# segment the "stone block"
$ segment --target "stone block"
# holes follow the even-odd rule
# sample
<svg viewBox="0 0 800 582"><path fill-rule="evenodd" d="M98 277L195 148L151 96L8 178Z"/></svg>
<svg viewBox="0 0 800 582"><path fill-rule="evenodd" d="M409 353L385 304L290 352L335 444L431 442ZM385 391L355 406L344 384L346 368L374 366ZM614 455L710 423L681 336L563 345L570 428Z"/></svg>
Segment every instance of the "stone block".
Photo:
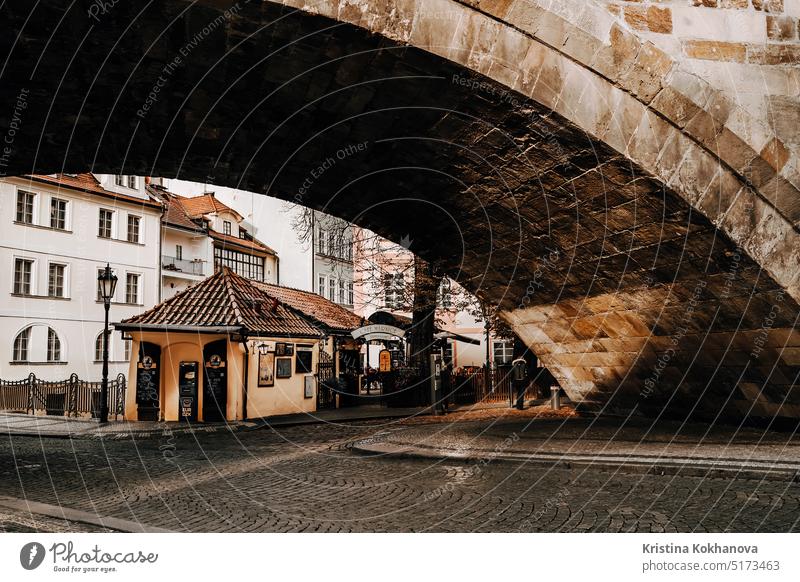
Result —
<svg viewBox="0 0 800 582"><path fill-rule="evenodd" d="M610 29L610 44L598 52L591 64L593 68L603 75L610 79L615 80L623 77L629 68L633 66L641 46L641 42L636 36L615 23Z"/></svg>
<svg viewBox="0 0 800 582"><path fill-rule="evenodd" d="M711 40L686 40L683 45L686 55L690 58L719 61L739 62L742 63L747 61L747 46L745 43L717 41Z"/></svg>
<svg viewBox="0 0 800 582"><path fill-rule="evenodd" d="M515 0L510 7L504 20L510 24L534 36L538 30L541 19L545 11L540 8L534 0Z"/></svg>
<svg viewBox="0 0 800 582"><path fill-rule="evenodd" d="M790 157L790 153L779 139L774 138L761 150L761 157L772 167L779 172L784 166Z"/></svg>
<svg viewBox="0 0 800 582"><path fill-rule="evenodd" d="M777 41L784 41L797 40L797 19L787 16L767 15L766 20L767 36L770 40Z"/></svg>

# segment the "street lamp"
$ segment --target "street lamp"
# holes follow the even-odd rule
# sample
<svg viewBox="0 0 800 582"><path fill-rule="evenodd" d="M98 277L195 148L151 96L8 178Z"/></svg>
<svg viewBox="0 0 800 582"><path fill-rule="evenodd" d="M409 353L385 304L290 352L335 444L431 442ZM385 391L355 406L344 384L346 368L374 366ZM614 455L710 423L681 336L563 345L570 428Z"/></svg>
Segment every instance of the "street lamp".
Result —
<svg viewBox="0 0 800 582"><path fill-rule="evenodd" d="M108 401L108 365L109 355L108 350L109 328L109 312L111 299L114 295L117 283L117 276L113 274L109 264L107 264L104 270L99 273L98 278L98 293L104 302L105 314L105 325L103 335L103 357L102 380L100 407L100 423L107 423L109 410Z"/></svg>

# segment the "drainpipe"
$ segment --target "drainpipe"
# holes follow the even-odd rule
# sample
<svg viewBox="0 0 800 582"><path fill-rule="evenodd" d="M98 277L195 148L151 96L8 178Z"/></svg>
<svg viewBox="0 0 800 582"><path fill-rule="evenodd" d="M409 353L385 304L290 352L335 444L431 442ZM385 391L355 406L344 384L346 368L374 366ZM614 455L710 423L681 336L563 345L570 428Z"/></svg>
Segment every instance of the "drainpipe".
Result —
<svg viewBox="0 0 800 582"><path fill-rule="evenodd" d="M247 337L245 336L242 341L242 344L244 348L244 367L243 390L243 394L242 398L243 404L243 410L242 417L243 421L247 421L247 399L248 391L249 369L249 350L247 344Z"/></svg>

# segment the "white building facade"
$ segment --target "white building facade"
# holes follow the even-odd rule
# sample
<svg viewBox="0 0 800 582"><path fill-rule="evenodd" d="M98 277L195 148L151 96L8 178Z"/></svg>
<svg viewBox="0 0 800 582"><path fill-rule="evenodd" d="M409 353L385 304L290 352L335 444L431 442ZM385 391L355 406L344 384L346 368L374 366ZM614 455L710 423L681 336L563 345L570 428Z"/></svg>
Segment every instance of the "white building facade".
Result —
<svg viewBox="0 0 800 582"><path fill-rule="evenodd" d="M164 206L161 233L161 301L169 298L211 275L221 266L228 266L238 275L257 282L278 284L279 272L279 259L275 251L254 237L254 227L236 211L217 199L213 192L195 196L182 196L171 193L164 187L153 184L148 186L148 191L154 199L160 200Z"/></svg>
<svg viewBox="0 0 800 582"><path fill-rule="evenodd" d="M0 310L4 333L0 335L0 378L7 380L23 379L31 373L44 380L63 380L76 372L82 379L99 380L101 376L104 308L97 291L97 274L108 262L119 280L110 310L111 322L130 317L155 305L160 295L159 259L161 204L147 196L143 179L132 176L81 174L61 174L2 178L0 184L0 266L8 275ZM127 373L130 345L117 334L110 334L109 374Z"/></svg>
<svg viewBox="0 0 800 582"><path fill-rule="evenodd" d="M355 302L354 298L353 237L354 227L345 221L318 211L313 211L313 217L311 238L312 270L312 278L315 293L352 311Z"/></svg>

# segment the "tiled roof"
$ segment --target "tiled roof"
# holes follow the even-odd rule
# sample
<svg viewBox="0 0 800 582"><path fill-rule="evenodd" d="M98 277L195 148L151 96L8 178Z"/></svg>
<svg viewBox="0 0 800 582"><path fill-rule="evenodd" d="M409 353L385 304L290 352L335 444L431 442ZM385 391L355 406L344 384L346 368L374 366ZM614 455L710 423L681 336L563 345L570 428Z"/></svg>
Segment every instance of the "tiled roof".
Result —
<svg viewBox="0 0 800 582"><path fill-rule="evenodd" d="M230 235L223 234L213 230L209 230L209 234L214 240L219 242L221 246L226 247L237 246L250 251L260 251L267 254L275 255L276 253L273 249L255 238L250 240Z"/></svg>
<svg viewBox="0 0 800 582"><path fill-rule="evenodd" d="M166 209L163 218L163 222L172 226L196 232L205 232L205 229L191 219L185 210L180 199L164 190L147 185L148 193L161 200L164 204Z"/></svg>
<svg viewBox="0 0 800 582"><path fill-rule="evenodd" d="M203 328L234 328L239 332L252 336L299 337L320 337L320 330L291 309L255 286L252 282L238 275L227 267L223 267L215 274L145 312L125 320L115 326L119 329L133 329L162 328L166 331L182 328L199 331Z"/></svg>
<svg viewBox="0 0 800 582"><path fill-rule="evenodd" d="M118 201L132 203L143 206L161 209L161 204L148 198L147 199L118 193L104 189L92 173L71 174L66 174L44 175L35 174L23 176L22 178L37 182L49 184L61 188L68 188L98 195Z"/></svg>
<svg viewBox="0 0 800 582"><path fill-rule="evenodd" d="M215 197L213 193L209 193L201 196L191 197L178 197L186 212L191 218L196 219L208 214L226 211L235 215L242 219L241 215L233 209L223 203Z"/></svg>
<svg viewBox="0 0 800 582"><path fill-rule="evenodd" d="M254 282L256 286L263 290L269 295L276 298L330 330L348 332L362 326L362 318L349 310L317 294L288 287L266 283Z"/></svg>

